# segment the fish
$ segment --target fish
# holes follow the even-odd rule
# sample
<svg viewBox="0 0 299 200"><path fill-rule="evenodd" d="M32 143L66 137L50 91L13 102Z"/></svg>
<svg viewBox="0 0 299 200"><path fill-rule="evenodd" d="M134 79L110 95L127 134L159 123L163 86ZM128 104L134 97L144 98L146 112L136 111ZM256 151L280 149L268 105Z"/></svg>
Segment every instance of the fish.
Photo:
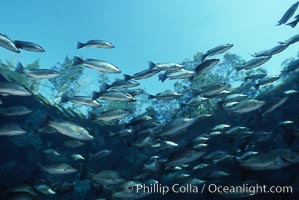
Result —
<svg viewBox="0 0 299 200"><path fill-rule="evenodd" d="M64 103L67 102L71 102L77 104L88 106L95 108L102 106L100 105L102 104L95 100L92 100L92 97L84 96L76 96L70 97L64 94L65 95L62 95L60 102Z"/></svg>
<svg viewBox="0 0 299 200"><path fill-rule="evenodd" d="M272 56L281 52L285 50L289 45L290 44L285 43L281 43L276 46L268 50L266 50L253 54L254 57L265 57Z"/></svg>
<svg viewBox="0 0 299 200"><path fill-rule="evenodd" d="M12 107L0 108L0 115L9 116L18 116L27 115L33 112L31 111L33 110L26 108L28 107L22 106L10 106Z"/></svg>
<svg viewBox="0 0 299 200"><path fill-rule="evenodd" d="M231 112L240 113L240 114L250 112L258 109L264 106L266 103L265 101L261 101L253 99L248 99L239 102L231 109L230 110Z"/></svg>
<svg viewBox="0 0 299 200"><path fill-rule="evenodd" d="M169 167L182 166L182 165L187 164L200 158L206 153L202 151L191 150L193 149L190 150L186 150L179 152L175 152L173 153L165 164L165 166Z"/></svg>
<svg viewBox="0 0 299 200"><path fill-rule="evenodd" d="M215 126L210 130L215 131L222 131L223 130L231 127L231 125L227 124L219 124Z"/></svg>
<svg viewBox="0 0 299 200"><path fill-rule="evenodd" d="M160 72L160 68L159 70L155 65L150 65L149 68L146 69L132 75L130 75L124 74L124 80L128 80L132 79L139 80L148 78L153 76L159 73Z"/></svg>
<svg viewBox="0 0 299 200"><path fill-rule="evenodd" d="M43 152L41 153L43 153L50 157L57 157L61 155L60 153L53 149L45 149L41 151Z"/></svg>
<svg viewBox="0 0 299 200"><path fill-rule="evenodd" d="M197 90L196 93L204 97L210 97L219 93L229 88L231 85L227 83L216 83L218 84L213 84L200 88L200 90Z"/></svg>
<svg viewBox="0 0 299 200"><path fill-rule="evenodd" d="M249 75L244 78L245 81L255 79L260 79L266 76L267 76L267 74L262 72L258 73Z"/></svg>
<svg viewBox="0 0 299 200"><path fill-rule="evenodd" d="M43 48L39 45L35 43L31 42L16 40L14 42L15 46L19 49L23 49L27 51L40 52L45 52L45 49Z"/></svg>
<svg viewBox="0 0 299 200"><path fill-rule="evenodd" d="M178 98L182 96L184 94L177 93L179 92L168 91L167 92L159 93L158 93L155 95L149 95L148 99L149 98L150 99L165 100L169 100Z"/></svg>
<svg viewBox="0 0 299 200"><path fill-rule="evenodd" d="M298 0L296 3L295 3L289 8L288 9L284 14L280 20L278 21L277 26L282 25L280 24L284 24L293 16L297 9L299 4Z"/></svg>
<svg viewBox="0 0 299 200"><path fill-rule="evenodd" d="M91 135L89 133L86 129L77 124L73 122L66 121L60 120L49 120L46 125L57 130L56 131L62 134L75 139L82 140L91 140L95 138Z"/></svg>
<svg viewBox="0 0 299 200"><path fill-rule="evenodd" d="M209 166L209 164L204 163L200 163L202 164L199 164L193 167L192 170L193 171L200 169L201 169L205 168Z"/></svg>
<svg viewBox="0 0 299 200"><path fill-rule="evenodd" d="M68 174L74 173L78 172L78 170L66 163L61 163L59 164L52 164L48 166L42 166L42 171L55 175Z"/></svg>
<svg viewBox="0 0 299 200"><path fill-rule="evenodd" d="M97 183L103 185L117 185L122 183L126 181L125 179L121 177L117 171L111 170L105 170L95 174L91 174L91 179Z"/></svg>
<svg viewBox="0 0 299 200"><path fill-rule="evenodd" d="M259 80L258 83L254 84L255 89L257 89L261 86L271 83L272 83L280 78L280 75L275 75L271 76L267 76Z"/></svg>
<svg viewBox="0 0 299 200"><path fill-rule="evenodd" d="M8 36L1 33L0 34L0 46L1 46L7 49L16 53L20 53L20 51L16 46L13 40L8 37Z"/></svg>
<svg viewBox="0 0 299 200"><path fill-rule="evenodd" d="M72 140L64 142L64 145L71 148L76 148L84 145L85 143L81 141L77 140Z"/></svg>
<svg viewBox="0 0 299 200"><path fill-rule="evenodd" d="M107 49L111 48L115 48L115 46L110 42L103 40L90 40L85 43L83 43L79 41L77 44L77 49L80 49L84 47L90 47L103 48Z"/></svg>
<svg viewBox="0 0 299 200"><path fill-rule="evenodd" d="M130 135L134 133L134 130L131 128L126 128L128 129L123 129L117 132L111 132L110 130L109 135L110 137L117 136L125 136Z"/></svg>
<svg viewBox="0 0 299 200"><path fill-rule="evenodd" d="M160 70L164 70L168 71L168 70L172 71L182 69L184 66L180 64L174 63L157 63L157 64L151 61L149 61L149 67L152 68L156 68Z"/></svg>
<svg viewBox="0 0 299 200"><path fill-rule="evenodd" d="M30 91L23 86L17 83L9 82L0 82L0 94L3 95L21 96L30 96L33 94Z"/></svg>
<svg viewBox="0 0 299 200"><path fill-rule="evenodd" d="M196 97L195 97L191 99L186 103L184 104L187 105L192 106L196 106L202 103L207 100L208 100L208 98L199 96L198 96Z"/></svg>
<svg viewBox="0 0 299 200"><path fill-rule="evenodd" d="M104 83L102 87L104 91L108 90L109 89L119 89L135 87L140 85L141 84L134 80L117 80L110 84Z"/></svg>
<svg viewBox="0 0 299 200"><path fill-rule="evenodd" d="M168 71L163 74L159 74L159 81L163 82L168 78L172 80L177 79L181 79L192 78L196 73L194 71L183 69L179 69L181 70L173 71Z"/></svg>
<svg viewBox="0 0 299 200"><path fill-rule="evenodd" d="M295 60L295 61L291 63L282 70L282 72L288 73L292 71L294 71L299 68L299 59Z"/></svg>
<svg viewBox="0 0 299 200"><path fill-rule="evenodd" d="M71 154L70 157L75 160L85 160L85 159L82 155L78 154Z"/></svg>
<svg viewBox="0 0 299 200"><path fill-rule="evenodd" d="M104 149L102 150L101 150L94 154L90 153L89 154L89 159L94 158L102 158L108 156L112 153L112 150Z"/></svg>
<svg viewBox="0 0 299 200"><path fill-rule="evenodd" d="M162 167L160 163L158 162L160 161L155 160L153 161L151 162L153 163L148 164L144 164L144 171L159 172L161 171L161 167Z"/></svg>
<svg viewBox="0 0 299 200"><path fill-rule="evenodd" d="M32 78L41 79L46 79L55 78L61 75L55 70L51 69L25 69L21 63L19 62L17 65L15 72L16 70L16 72L25 74L30 77Z"/></svg>
<svg viewBox="0 0 299 200"><path fill-rule="evenodd" d="M268 114L272 112L283 105L289 98L289 96L285 97L284 97L279 100L275 100L277 101L270 107L268 109L262 113L262 117L263 117Z"/></svg>
<svg viewBox="0 0 299 200"><path fill-rule="evenodd" d="M206 60L204 61L200 64L195 67L196 76L197 75L199 75L210 70L211 69L219 63L220 59L208 59L210 60Z"/></svg>
<svg viewBox="0 0 299 200"><path fill-rule="evenodd" d="M90 59L86 59L84 60L76 56L74 56L74 59L73 66L82 65L95 70L105 73L109 73L116 74L121 73L121 70L116 66L108 62L102 60Z"/></svg>
<svg viewBox="0 0 299 200"><path fill-rule="evenodd" d="M265 63L272 58L270 57L272 56L263 56L265 57L260 57L254 58L248 61L244 64L242 66L236 67L237 72L238 71L246 69L244 70L246 70L255 68L260 66Z"/></svg>
<svg viewBox="0 0 299 200"><path fill-rule="evenodd" d="M136 141L136 142L131 145L133 146L137 146L135 147L141 148L147 146L151 146L153 144L154 140L154 139L149 136L140 141Z"/></svg>
<svg viewBox="0 0 299 200"><path fill-rule="evenodd" d="M247 95L243 94L231 94L229 95L228 95L221 101L224 102L239 101L244 99L248 97Z"/></svg>
<svg viewBox="0 0 299 200"><path fill-rule="evenodd" d="M296 94L299 92L296 90L286 90L288 91L284 91L285 96L286 95L291 95Z"/></svg>
<svg viewBox="0 0 299 200"><path fill-rule="evenodd" d="M205 176L207 177L205 178L210 179L218 179L224 177L231 175L230 174L224 171L216 170L218 171L213 171Z"/></svg>
<svg viewBox="0 0 299 200"><path fill-rule="evenodd" d="M20 184L22 185L17 185L9 186L9 188L4 192L11 193L26 193L34 196L38 195L34 189L33 190L32 186L25 184Z"/></svg>
<svg viewBox="0 0 299 200"><path fill-rule="evenodd" d="M295 43L299 41L299 34L298 34L296 35L295 35L290 38L284 42L280 42L281 44L285 44L290 45Z"/></svg>
<svg viewBox="0 0 299 200"><path fill-rule="evenodd" d="M179 118L175 119L166 125L162 130L160 136L163 137L170 137L176 136L181 133L186 131L187 129L188 128L197 122L198 122L201 120L203 120L211 116L210 114L202 114L197 117L193 118Z"/></svg>
<svg viewBox="0 0 299 200"><path fill-rule="evenodd" d="M34 185L34 189L40 193L46 195L53 195L57 193L48 185L44 183L37 183L35 184Z"/></svg>
<svg viewBox="0 0 299 200"><path fill-rule="evenodd" d="M89 113L89 120L97 120L104 121L108 122L114 120L118 120L122 118L126 117L132 114L132 113L127 110L118 108L110 110L109 110L96 115L92 113Z"/></svg>
<svg viewBox="0 0 299 200"><path fill-rule="evenodd" d="M0 136L13 136L22 135L26 133L27 133L27 131L23 129L17 124L12 122L10 122L0 125Z"/></svg>
<svg viewBox="0 0 299 200"><path fill-rule="evenodd" d="M291 22L285 25L288 25L292 27L292 28L296 27L297 23L298 25L299 19L299 15L296 15L294 20Z"/></svg>
<svg viewBox="0 0 299 200"><path fill-rule="evenodd" d="M211 56L219 54L221 54L227 51L233 47L233 44L222 44L224 45L220 45L213 48L207 51L203 56L202 60L205 60L205 58Z"/></svg>
<svg viewBox="0 0 299 200"><path fill-rule="evenodd" d="M124 102L133 102L138 100L133 96L131 94L120 91L116 91L110 90L112 91L107 91L93 92L93 97L92 99L94 100L98 98L99 98L107 100L117 101Z"/></svg>

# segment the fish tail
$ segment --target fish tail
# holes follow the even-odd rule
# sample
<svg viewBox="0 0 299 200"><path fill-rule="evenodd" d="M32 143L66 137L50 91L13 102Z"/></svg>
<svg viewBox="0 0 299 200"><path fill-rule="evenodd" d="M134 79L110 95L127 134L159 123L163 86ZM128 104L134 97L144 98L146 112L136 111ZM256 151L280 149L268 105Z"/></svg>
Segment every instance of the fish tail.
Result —
<svg viewBox="0 0 299 200"><path fill-rule="evenodd" d="M155 68L157 66L154 62L150 61L148 61L149 67L151 69Z"/></svg>
<svg viewBox="0 0 299 200"><path fill-rule="evenodd" d="M110 84L104 82L104 83L101 87L101 91L107 91L111 86L112 85L108 85Z"/></svg>
<svg viewBox="0 0 299 200"><path fill-rule="evenodd" d="M148 99L152 99L156 96L153 95L150 95L149 93L148 98Z"/></svg>
<svg viewBox="0 0 299 200"><path fill-rule="evenodd" d="M292 22L291 22L285 25L288 25L292 27L293 28L297 25L298 21L296 20Z"/></svg>
<svg viewBox="0 0 299 200"><path fill-rule="evenodd" d="M79 40L77 43L77 49L79 49L83 47L84 47L85 44L80 42Z"/></svg>
<svg viewBox="0 0 299 200"><path fill-rule="evenodd" d="M65 94L64 93L61 97L61 98L60 102L64 103L69 101L70 98Z"/></svg>
<svg viewBox="0 0 299 200"><path fill-rule="evenodd" d="M254 88L257 89L259 89L260 85L261 84L254 84Z"/></svg>
<svg viewBox="0 0 299 200"><path fill-rule="evenodd" d="M15 71L19 73L24 73L24 67L23 66L19 61L16 67Z"/></svg>
<svg viewBox="0 0 299 200"><path fill-rule="evenodd" d="M83 59L80 58L76 56L74 56L73 61L73 66L78 65L80 65L84 62Z"/></svg>
<svg viewBox="0 0 299 200"><path fill-rule="evenodd" d="M99 92L93 92L92 95L92 100L94 100L98 98L99 98L99 97L101 93Z"/></svg>
<svg viewBox="0 0 299 200"><path fill-rule="evenodd" d="M166 73L162 74L159 74L159 81L164 82L166 79L167 78Z"/></svg>
<svg viewBox="0 0 299 200"><path fill-rule="evenodd" d="M124 80L127 81L132 79L133 77L127 74L122 75L124 76Z"/></svg>
<svg viewBox="0 0 299 200"><path fill-rule="evenodd" d="M241 67L237 67L235 68L237 72L241 71L243 69Z"/></svg>

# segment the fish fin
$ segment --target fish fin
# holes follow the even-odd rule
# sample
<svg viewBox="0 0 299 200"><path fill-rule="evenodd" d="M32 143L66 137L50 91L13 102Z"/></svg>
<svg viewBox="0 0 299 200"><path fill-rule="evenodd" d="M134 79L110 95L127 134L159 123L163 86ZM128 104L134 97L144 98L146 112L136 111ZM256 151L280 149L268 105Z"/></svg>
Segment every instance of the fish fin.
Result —
<svg viewBox="0 0 299 200"><path fill-rule="evenodd" d="M164 82L166 79L167 78L166 73L162 74L159 74L159 81Z"/></svg>
<svg viewBox="0 0 299 200"><path fill-rule="evenodd" d="M16 67L15 71L19 73L24 73L24 67L23 66L19 61Z"/></svg>
<svg viewBox="0 0 299 200"><path fill-rule="evenodd" d="M292 27L293 28L297 25L298 21L297 19L285 25L288 25Z"/></svg>
<svg viewBox="0 0 299 200"><path fill-rule="evenodd" d="M102 93L94 91L92 94L92 100L93 100L97 99L100 95Z"/></svg>
<svg viewBox="0 0 299 200"><path fill-rule="evenodd" d="M156 66L156 64L154 62L150 61L148 61L149 67L151 69L155 68Z"/></svg>
<svg viewBox="0 0 299 200"><path fill-rule="evenodd" d="M61 97L61 98L60 102L64 103L69 101L71 99L65 94L64 93Z"/></svg>
<svg viewBox="0 0 299 200"><path fill-rule="evenodd" d="M134 78L130 75L126 74L122 75L124 76L124 80L127 81L131 79L132 79Z"/></svg>
<svg viewBox="0 0 299 200"><path fill-rule="evenodd" d="M79 65L83 64L84 60L78 57L79 56L74 56L73 61L73 66L78 65Z"/></svg>
<svg viewBox="0 0 299 200"><path fill-rule="evenodd" d="M112 85L108 85L110 84L104 82L102 86L101 87L101 91L107 91L111 86Z"/></svg>
<svg viewBox="0 0 299 200"><path fill-rule="evenodd" d="M79 40L77 43L77 49L79 49L85 46L85 44L80 42Z"/></svg>
<svg viewBox="0 0 299 200"><path fill-rule="evenodd" d="M150 95L149 93L148 98L148 99L152 99L156 97L154 95Z"/></svg>

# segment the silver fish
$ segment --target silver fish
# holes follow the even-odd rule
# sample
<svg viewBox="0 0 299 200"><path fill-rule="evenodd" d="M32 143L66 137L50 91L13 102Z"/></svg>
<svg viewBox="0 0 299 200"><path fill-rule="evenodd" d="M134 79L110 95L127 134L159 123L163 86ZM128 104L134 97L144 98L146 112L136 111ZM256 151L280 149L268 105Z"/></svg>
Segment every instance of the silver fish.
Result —
<svg viewBox="0 0 299 200"><path fill-rule="evenodd" d="M256 57L265 57L274 55L279 53L286 49L289 45L284 43L281 43L276 46L268 50L265 50L254 54L253 56Z"/></svg>
<svg viewBox="0 0 299 200"><path fill-rule="evenodd" d="M278 20L277 26L282 25L280 24L284 24L293 16L297 9L299 4L299 2L294 3L288 10L287 10L279 21Z"/></svg>
<svg viewBox="0 0 299 200"><path fill-rule="evenodd" d="M48 126L53 128L57 130L57 132L70 137L81 140L92 140L94 137L90 135L88 131L84 128L77 124L72 122L59 120L51 120L48 122Z"/></svg>
<svg viewBox="0 0 299 200"><path fill-rule="evenodd" d="M12 136L21 135L26 133L27 132L18 125L19 124L13 123L5 123L0 126L0 136Z"/></svg>
<svg viewBox="0 0 299 200"><path fill-rule="evenodd" d="M104 149L102 150L101 150L94 154L90 153L89 154L89 159L94 158L102 158L107 156L111 154L112 152L112 150Z"/></svg>
<svg viewBox="0 0 299 200"><path fill-rule="evenodd" d="M120 184L126 181L125 180L125 179L121 177L117 171L111 170L110 170L101 171L101 172L97 174L91 174L91 179L97 183L103 185L115 185Z"/></svg>
<svg viewBox="0 0 299 200"><path fill-rule="evenodd" d="M108 48L115 48L115 46L110 42L102 40L90 40L85 43L79 42L77 44L77 49L79 49L85 47L90 47L103 48L107 49Z"/></svg>
<svg viewBox="0 0 299 200"><path fill-rule="evenodd" d="M208 59L210 60L206 60L202 62L202 63L197 66L196 65L195 71L197 75L199 75L205 72L210 70L211 69L219 63L220 59Z"/></svg>
<svg viewBox="0 0 299 200"><path fill-rule="evenodd" d="M182 96L182 94L176 92L168 91L169 92L158 93L155 95L148 95L150 96L147 98L152 99L155 98L153 99L164 100L169 100L178 98Z"/></svg>
<svg viewBox="0 0 299 200"><path fill-rule="evenodd" d="M234 44L222 44L224 45L220 45L213 48L209 50L203 55L203 59L202 59L203 61L206 57L215 55L223 53L227 51L234 46L232 45Z"/></svg>
<svg viewBox="0 0 299 200"><path fill-rule="evenodd" d="M198 159L204 155L205 153L205 152L193 150L186 150L179 153L173 153L166 163L164 164L168 167L182 166L183 165L191 162Z"/></svg>
<svg viewBox="0 0 299 200"><path fill-rule="evenodd" d="M258 83L257 82L254 86L257 90L260 86L265 85L271 83L272 83L280 78L280 75L274 75L272 76L267 76L259 80Z"/></svg>
<svg viewBox="0 0 299 200"><path fill-rule="evenodd" d="M11 51L18 53L20 53L20 51L16 46L13 40L9 38L9 37L5 35L0 33L0 46L1 46Z"/></svg>
<svg viewBox="0 0 299 200"><path fill-rule="evenodd" d="M285 102L289 99L288 95L287 97L282 98L277 102L266 110L266 111L262 113L262 117L263 117L269 113L273 112L275 110L281 106L285 103L287 103Z"/></svg>
<svg viewBox="0 0 299 200"><path fill-rule="evenodd" d="M14 43L17 48L22 49L29 51L38 52L45 52L45 49L43 48L39 45L35 43L31 42L23 41L15 40Z"/></svg>
<svg viewBox="0 0 299 200"><path fill-rule="evenodd" d="M17 67L15 71L19 73L23 73L27 75L32 78L41 79L45 79L54 78L60 76L60 75L56 70L48 69L25 69L21 63L18 63Z"/></svg>
<svg viewBox="0 0 299 200"><path fill-rule="evenodd" d="M260 57L254 58L248 61L243 65L239 67L236 67L236 70L239 71L244 69L246 70L258 67L265 63L272 58L270 57L272 56L267 56L263 57Z"/></svg>
<svg viewBox="0 0 299 200"><path fill-rule="evenodd" d="M136 98L133 96L131 94L119 91L114 91L110 90L112 91L100 92L94 92L93 95L93 99L101 98L101 99L117 101L126 102L132 102L136 101Z"/></svg>
<svg viewBox="0 0 299 200"><path fill-rule="evenodd" d="M19 96L30 96L33 94L29 91L23 86L17 83L9 82L0 82L0 94L8 95Z"/></svg>
<svg viewBox="0 0 299 200"><path fill-rule="evenodd" d="M32 113L32 110L28 109L27 107L21 106L11 106L13 107L0 108L0 113L1 115L10 116L19 116L26 115Z"/></svg>
<svg viewBox="0 0 299 200"><path fill-rule="evenodd" d="M181 79L192 78L196 73L193 71L188 70L184 69L181 69L177 71L168 71L163 74L159 74L159 79L162 83L163 82L168 78L172 80L175 79Z"/></svg>
<svg viewBox="0 0 299 200"><path fill-rule="evenodd" d="M66 95L62 95L61 100L60 102L64 103L65 102L71 102L77 104L88 106L95 108L101 106L101 105L98 101L94 100L92 100L92 97L84 96L79 96L69 97Z"/></svg>
<svg viewBox="0 0 299 200"><path fill-rule="evenodd" d="M48 173L56 175L63 174L65 174L76 173L78 170L66 163L61 163L63 164L55 164L47 166L43 166L42 169L42 171L48 172Z"/></svg>
<svg viewBox="0 0 299 200"><path fill-rule="evenodd" d="M264 101L260 101L253 99L247 99L249 100L245 100L241 101L233 107L230 111L237 113L245 113L253 111L258 109L265 105L266 102Z"/></svg>
<svg viewBox="0 0 299 200"><path fill-rule="evenodd" d="M159 69L160 70L164 70L168 71L169 70L171 71L181 69L184 67L183 65L175 63L157 63L157 64L153 62L149 61L149 65L152 69L154 67Z"/></svg>
<svg viewBox="0 0 299 200"><path fill-rule="evenodd" d="M89 68L94 69L101 72L106 73L121 73L121 70L117 67L110 63L102 60L90 59L88 59L84 60L76 56L74 58L74 62L73 64L74 66L79 65L83 65Z"/></svg>
<svg viewBox="0 0 299 200"><path fill-rule="evenodd" d="M114 109L106 111L96 115L91 113L89 115L89 119L92 120L108 121L107 122L114 120L117 120L128 116L132 114L132 113L127 110L118 108L116 109Z"/></svg>

